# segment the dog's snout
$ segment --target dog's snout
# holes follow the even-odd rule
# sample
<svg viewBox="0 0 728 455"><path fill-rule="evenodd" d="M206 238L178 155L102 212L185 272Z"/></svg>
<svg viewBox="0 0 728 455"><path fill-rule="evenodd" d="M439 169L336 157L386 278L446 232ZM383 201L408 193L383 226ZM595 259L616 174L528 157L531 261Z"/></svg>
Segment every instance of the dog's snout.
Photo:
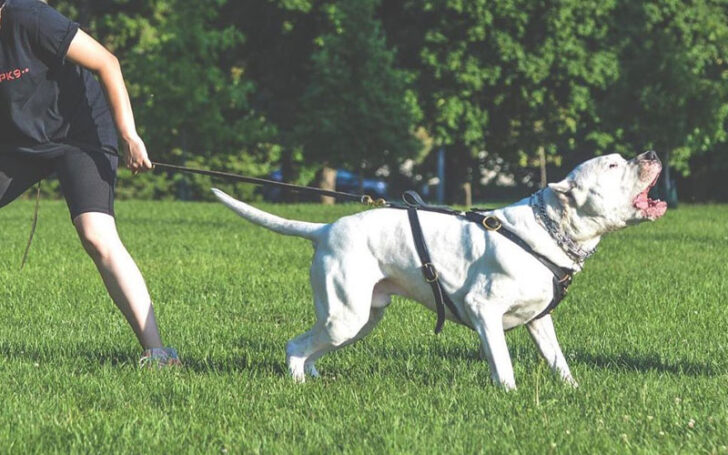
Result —
<svg viewBox="0 0 728 455"><path fill-rule="evenodd" d="M652 151L648 151L646 152L641 154L637 157L637 161L653 161L660 162L659 157L656 152Z"/></svg>

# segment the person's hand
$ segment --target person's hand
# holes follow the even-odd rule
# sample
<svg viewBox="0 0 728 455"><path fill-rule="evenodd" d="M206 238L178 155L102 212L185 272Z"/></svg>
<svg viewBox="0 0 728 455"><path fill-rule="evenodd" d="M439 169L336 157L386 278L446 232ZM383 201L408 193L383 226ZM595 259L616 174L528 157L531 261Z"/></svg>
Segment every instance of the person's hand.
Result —
<svg viewBox="0 0 728 455"><path fill-rule="evenodd" d="M145 144L139 136L136 134L122 140L123 144L123 149L125 164L131 170L134 175L152 169L151 161L149 160Z"/></svg>

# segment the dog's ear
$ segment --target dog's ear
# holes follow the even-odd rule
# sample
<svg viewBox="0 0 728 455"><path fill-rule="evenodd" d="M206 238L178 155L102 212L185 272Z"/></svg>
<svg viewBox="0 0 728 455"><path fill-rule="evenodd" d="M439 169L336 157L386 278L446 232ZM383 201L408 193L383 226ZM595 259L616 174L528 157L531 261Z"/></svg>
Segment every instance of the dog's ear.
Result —
<svg viewBox="0 0 728 455"><path fill-rule="evenodd" d="M575 184L573 180L567 178L559 182L553 183L548 183L548 187L557 193L566 194L570 192L575 186Z"/></svg>

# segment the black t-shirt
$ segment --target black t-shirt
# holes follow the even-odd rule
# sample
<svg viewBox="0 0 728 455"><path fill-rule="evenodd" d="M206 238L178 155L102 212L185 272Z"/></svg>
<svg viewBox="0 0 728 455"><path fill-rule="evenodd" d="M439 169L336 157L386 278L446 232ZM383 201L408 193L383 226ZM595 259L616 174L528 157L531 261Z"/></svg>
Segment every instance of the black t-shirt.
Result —
<svg viewBox="0 0 728 455"><path fill-rule="evenodd" d="M6 0L0 19L0 153L11 151L42 154L54 149L54 144L69 144L116 151L118 146L117 134L106 98L100 85L91 72L65 59L70 43L80 27L40 0Z"/></svg>

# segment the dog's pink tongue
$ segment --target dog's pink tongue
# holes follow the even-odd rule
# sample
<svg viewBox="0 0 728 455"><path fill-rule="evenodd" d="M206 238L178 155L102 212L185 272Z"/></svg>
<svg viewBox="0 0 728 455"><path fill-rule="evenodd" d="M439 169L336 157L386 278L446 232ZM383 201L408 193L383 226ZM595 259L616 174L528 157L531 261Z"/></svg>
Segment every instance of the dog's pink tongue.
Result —
<svg viewBox="0 0 728 455"><path fill-rule="evenodd" d="M646 191L637 196L634 201L634 206L638 209L643 211L644 215L653 220L657 219L665 214L667 209L667 203L663 201L649 199Z"/></svg>
<svg viewBox="0 0 728 455"><path fill-rule="evenodd" d="M658 201L646 209L646 213L650 218L654 219L658 218L662 216L666 213L667 209L667 203L663 201Z"/></svg>
<svg viewBox="0 0 728 455"><path fill-rule="evenodd" d="M641 193L635 200L634 202L634 206L639 209L644 210L648 209L649 207L649 201L647 196L645 193Z"/></svg>

